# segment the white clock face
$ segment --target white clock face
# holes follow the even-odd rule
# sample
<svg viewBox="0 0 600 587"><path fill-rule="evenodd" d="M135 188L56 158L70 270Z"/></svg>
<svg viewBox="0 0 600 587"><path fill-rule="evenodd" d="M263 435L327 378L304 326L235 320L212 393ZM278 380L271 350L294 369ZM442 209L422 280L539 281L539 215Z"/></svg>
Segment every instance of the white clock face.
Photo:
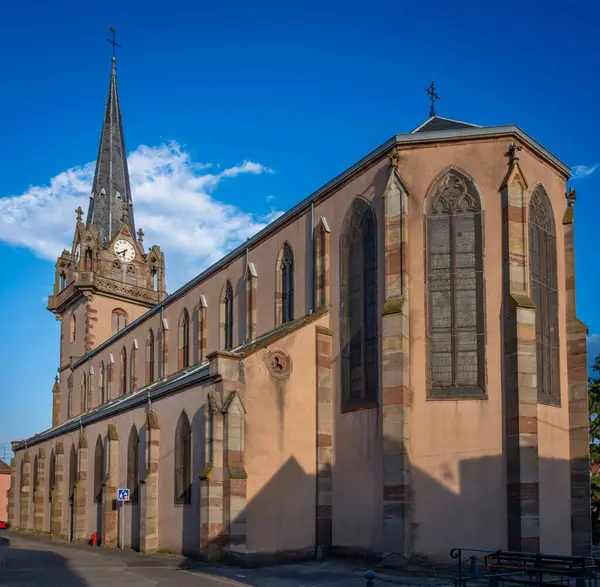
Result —
<svg viewBox="0 0 600 587"><path fill-rule="evenodd" d="M80 259L80 255L81 245L79 244L78 243L75 249L74 260L76 265L78 264Z"/></svg>
<svg viewBox="0 0 600 587"><path fill-rule="evenodd" d="M118 258L123 262L129 263L134 260L136 255L134 247L130 242L126 240L120 239L115 242L114 247L114 251Z"/></svg>

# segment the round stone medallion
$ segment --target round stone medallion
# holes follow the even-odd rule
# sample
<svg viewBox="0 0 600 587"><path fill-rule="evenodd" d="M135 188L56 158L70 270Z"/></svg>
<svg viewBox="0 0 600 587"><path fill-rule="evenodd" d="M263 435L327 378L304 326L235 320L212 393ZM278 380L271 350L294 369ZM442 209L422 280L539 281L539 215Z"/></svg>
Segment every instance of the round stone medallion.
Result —
<svg viewBox="0 0 600 587"><path fill-rule="evenodd" d="M291 358L284 352L276 350L269 353L267 357L267 365L271 376L277 379L285 379L289 377L292 367Z"/></svg>

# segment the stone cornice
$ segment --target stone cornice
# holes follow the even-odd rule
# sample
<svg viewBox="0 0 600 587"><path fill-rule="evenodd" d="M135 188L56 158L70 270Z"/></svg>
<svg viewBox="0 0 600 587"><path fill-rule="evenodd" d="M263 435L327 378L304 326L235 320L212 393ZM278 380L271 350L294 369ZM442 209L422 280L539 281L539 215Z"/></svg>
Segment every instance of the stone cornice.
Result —
<svg viewBox="0 0 600 587"><path fill-rule="evenodd" d="M97 275L93 272L77 272L73 281L61 292L57 295L48 297L48 309L55 313L60 313L63 308L75 296L86 290L90 290L95 293L99 293L126 300L132 300L146 305L150 308L159 302L159 292Z"/></svg>

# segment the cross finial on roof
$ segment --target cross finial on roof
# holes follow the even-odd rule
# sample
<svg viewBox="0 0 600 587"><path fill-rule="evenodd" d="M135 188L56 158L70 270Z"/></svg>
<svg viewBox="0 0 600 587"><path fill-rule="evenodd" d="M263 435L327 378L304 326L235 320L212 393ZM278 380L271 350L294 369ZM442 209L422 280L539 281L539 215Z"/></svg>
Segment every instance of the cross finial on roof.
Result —
<svg viewBox="0 0 600 587"><path fill-rule="evenodd" d="M143 239L144 233L140 227L138 231L137 230L138 240L141 245L143 243Z"/></svg>
<svg viewBox="0 0 600 587"><path fill-rule="evenodd" d="M514 142L512 142L508 149L508 150L505 154L509 159L509 164L511 164L519 159L517 155L518 151L522 150L522 146L521 146Z"/></svg>
<svg viewBox="0 0 600 587"><path fill-rule="evenodd" d="M80 223L82 220L83 211L80 205L75 211L77 216L77 223Z"/></svg>
<svg viewBox="0 0 600 587"><path fill-rule="evenodd" d="M567 200L568 207L572 207L576 199L576 190L574 190L571 185L569 189L569 191L565 193L565 196Z"/></svg>
<svg viewBox="0 0 600 587"><path fill-rule="evenodd" d="M429 116L431 117L435 116L435 101L440 99L439 95L435 92L434 80L432 79L431 85L427 88L425 90L429 97L431 103L430 108Z"/></svg>
<svg viewBox="0 0 600 587"><path fill-rule="evenodd" d="M111 39L107 39L108 42L112 44L112 61L114 62L116 61L115 52L115 48L118 47L122 47L121 45L117 43L115 39L116 37L116 28L110 26L110 30L112 34L112 41Z"/></svg>

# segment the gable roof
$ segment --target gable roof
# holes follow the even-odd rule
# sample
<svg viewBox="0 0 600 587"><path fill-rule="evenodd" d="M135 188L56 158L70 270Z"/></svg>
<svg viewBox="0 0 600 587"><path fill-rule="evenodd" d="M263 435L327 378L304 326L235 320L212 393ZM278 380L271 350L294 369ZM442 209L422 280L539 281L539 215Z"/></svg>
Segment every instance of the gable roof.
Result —
<svg viewBox="0 0 600 587"><path fill-rule="evenodd" d="M0 474L5 474L9 475L11 472L11 467L7 464L4 461L0 460Z"/></svg>
<svg viewBox="0 0 600 587"><path fill-rule="evenodd" d="M441 131L450 130L476 128L482 128L482 126L437 116L432 116L427 120L408 134L413 134L419 132Z"/></svg>

